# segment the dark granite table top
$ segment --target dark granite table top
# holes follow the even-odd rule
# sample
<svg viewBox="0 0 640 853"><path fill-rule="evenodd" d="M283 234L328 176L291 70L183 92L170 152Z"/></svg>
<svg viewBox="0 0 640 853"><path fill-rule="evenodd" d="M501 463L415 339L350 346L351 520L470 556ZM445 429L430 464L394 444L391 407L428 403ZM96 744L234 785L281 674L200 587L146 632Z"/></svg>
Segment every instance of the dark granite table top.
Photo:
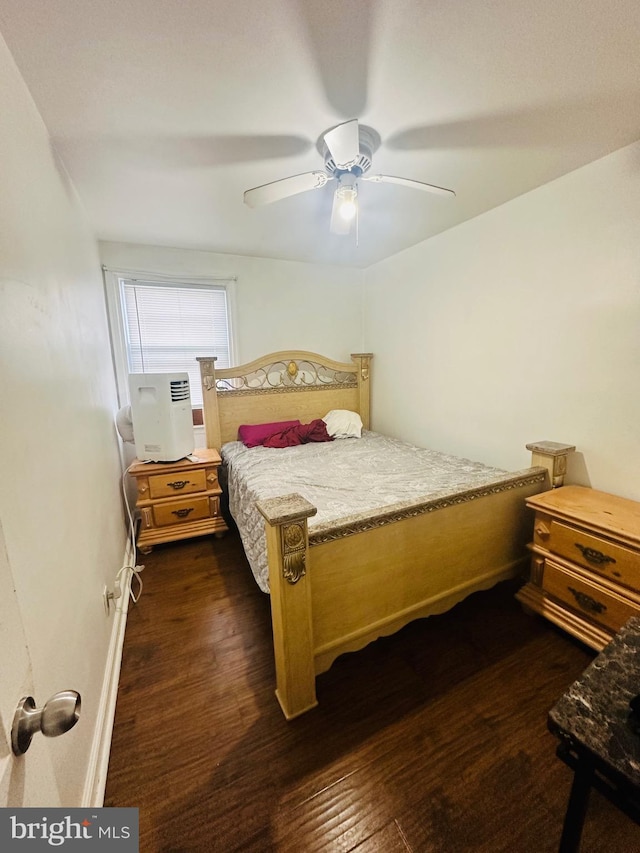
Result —
<svg viewBox="0 0 640 853"><path fill-rule="evenodd" d="M640 735L635 733L628 725L629 701L640 692L640 617L632 617L549 712L549 728L555 734L568 736L572 743L587 750L623 777L625 781L640 790Z"/></svg>

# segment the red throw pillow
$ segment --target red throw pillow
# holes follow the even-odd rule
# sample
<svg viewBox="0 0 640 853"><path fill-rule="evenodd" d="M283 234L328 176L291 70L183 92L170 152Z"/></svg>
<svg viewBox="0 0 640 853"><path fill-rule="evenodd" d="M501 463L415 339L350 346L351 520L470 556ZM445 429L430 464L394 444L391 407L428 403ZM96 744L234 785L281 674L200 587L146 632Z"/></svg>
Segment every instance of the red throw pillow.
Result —
<svg viewBox="0 0 640 853"><path fill-rule="evenodd" d="M267 438L289 427L301 425L299 420L290 420L288 421L271 423L247 425L241 425L238 430L238 438L248 447L253 447L262 445Z"/></svg>

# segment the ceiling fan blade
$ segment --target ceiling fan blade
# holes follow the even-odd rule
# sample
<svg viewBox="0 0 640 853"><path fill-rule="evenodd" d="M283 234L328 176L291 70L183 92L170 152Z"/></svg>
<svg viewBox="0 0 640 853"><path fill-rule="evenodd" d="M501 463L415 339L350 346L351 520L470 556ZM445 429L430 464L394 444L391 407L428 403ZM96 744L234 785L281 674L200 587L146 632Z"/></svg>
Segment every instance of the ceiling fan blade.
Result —
<svg viewBox="0 0 640 853"><path fill-rule="evenodd" d="M455 196L456 194L453 190L410 179L392 176L382 175L362 175L360 180L381 183L386 183L395 184L442 195L451 195Z"/></svg>
<svg viewBox="0 0 640 853"><path fill-rule="evenodd" d="M360 152L358 119L354 119L341 124L331 130L324 135L324 140L335 164L340 169L347 169L356 163L359 157Z"/></svg>
<svg viewBox="0 0 640 853"><path fill-rule="evenodd" d="M318 170L289 177L244 191L244 202L252 208L271 203L302 192L323 187L331 178L326 172Z"/></svg>
<svg viewBox="0 0 640 853"><path fill-rule="evenodd" d="M306 0L289 0L287 7L292 18L298 21L301 35L307 41L310 58L317 70L331 112L343 120L366 113L373 36L379 4L373 0L325 0L321 2L310 2ZM356 31L351 22L357 22Z"/></svg>
<svg viewBox="0 0 640 853"><path fill-rule="evenodd" d="M337 191L335 191L333 199L333 204L330 225L330 233L338 235L345 235L349 233L351 226L353 220L345 220L340 213L340 200Z"/></svg>

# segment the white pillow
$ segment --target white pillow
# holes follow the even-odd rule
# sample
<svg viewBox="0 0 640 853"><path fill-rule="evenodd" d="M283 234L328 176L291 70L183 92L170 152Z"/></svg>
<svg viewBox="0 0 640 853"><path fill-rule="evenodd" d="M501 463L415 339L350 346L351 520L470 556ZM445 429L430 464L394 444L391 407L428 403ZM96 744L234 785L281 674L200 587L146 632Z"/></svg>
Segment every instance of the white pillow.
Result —
<svg viewBox="0 0 640 853"><path fill-rule="evenodd" d="M353 437L360 438L363 426L361 418L358 413L348 410L331 410L322 419L326 425L328 434L337 439Z"/></svg>

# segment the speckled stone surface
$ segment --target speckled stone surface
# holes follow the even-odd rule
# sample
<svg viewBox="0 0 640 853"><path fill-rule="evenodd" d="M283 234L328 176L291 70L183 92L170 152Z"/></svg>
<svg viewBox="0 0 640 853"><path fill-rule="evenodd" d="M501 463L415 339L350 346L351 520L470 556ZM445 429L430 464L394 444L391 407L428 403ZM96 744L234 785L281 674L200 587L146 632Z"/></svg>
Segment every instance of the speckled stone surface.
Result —
<svg viewBox="0 0 640 853"><path fill-rule="evenodd" d="M259 511L269 523L276 525L303 518L307 518L313 516L317 513L317 509L308 501L296 493L267 499L258 501L256 505Z"/></svg>
<svg viewBox="0 0 640 853"><path fill-rule="evenodd" d="M628 725L629 701L640 692L640 617L632 617L551 710L549 714L549 728L554 734L568 734L574 743L587 749L624 777L626 781L640 790L640 735L634 733Z"/></svg>
<svg viewBox="0 0 640 853"><path fill-rule="evenodd" d="M542 453L553 456L562 455L575 450L576 446L550 441L540 441L527 444L526 447L530 451Z"/></svg>

